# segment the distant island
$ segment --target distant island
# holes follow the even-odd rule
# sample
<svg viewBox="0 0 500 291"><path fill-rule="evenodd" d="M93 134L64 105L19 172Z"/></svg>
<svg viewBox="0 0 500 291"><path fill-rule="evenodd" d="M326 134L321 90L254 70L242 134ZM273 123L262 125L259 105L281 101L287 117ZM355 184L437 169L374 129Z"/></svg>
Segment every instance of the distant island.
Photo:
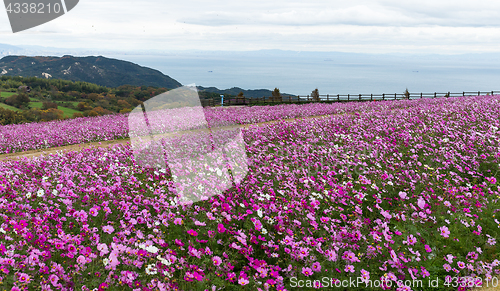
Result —
<svg viewBox="0 0 500 291"><path fill-rule="evenodd" d="M215 87L209 87L197 86L197 89L204 92L222 94L220 95L237 96L241 91L245 97L248 98L252 98L271 97L272 95L272 91L267 89L253 89L247 90L237 87L222 90ZM291 96L296 96L294 95L285 93L281 93L282 96L286 97Z"/></svg>

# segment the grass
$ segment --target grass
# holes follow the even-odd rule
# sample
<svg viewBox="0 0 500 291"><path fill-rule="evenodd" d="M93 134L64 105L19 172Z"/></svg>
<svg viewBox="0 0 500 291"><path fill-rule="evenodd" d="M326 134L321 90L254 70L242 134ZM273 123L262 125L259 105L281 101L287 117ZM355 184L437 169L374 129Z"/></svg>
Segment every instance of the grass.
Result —
<svg viewBox="0 0 500 291"><path fill-rule="evenodd" d="M3 103L0 103L0 107L6 109L14 111L21 111L21 110L15 107L7 105Z"/></svg>
<svg viewBox="0 0 500 291"><path fill-rule="evenodd" d="M11 96L16 94L17 93L9 92L0 92L0 97L4 97L7 98Z"/></svg>
<svg viewBox="0 0 500 291"><path fill-rule="evenodd" d="M58 106L58 109L63 111L64 115L68 117L72 117L73 115L73 113L81 113L81 111L76 110L60 106ZM41 109L43 105L43 102L30 102L30 106L33 108L39 108Z"/></svg>

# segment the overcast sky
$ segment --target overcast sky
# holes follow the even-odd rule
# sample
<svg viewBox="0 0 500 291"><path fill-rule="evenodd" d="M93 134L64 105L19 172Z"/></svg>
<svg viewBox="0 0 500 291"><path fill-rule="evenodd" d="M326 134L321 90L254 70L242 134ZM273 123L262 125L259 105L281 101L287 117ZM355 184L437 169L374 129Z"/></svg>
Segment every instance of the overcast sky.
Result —
<svg viewBox="0 0 500 291"><path fill-rule="evenodd" d="M313 0L307 1L273 0L224 1L188 0L175 1L81 0L79 4L69 13L50 22L23 32L12 34L6 11L0 13L0 43L15 45L35 45L55 47L118 50L140 50L144 49L177 50L191 49L204 50L244 50L277 49L301 51L333 51L375 53L437 53L448 54L474 52L500 52L500 1L471 0L431 0L325 1Z"/></svg>

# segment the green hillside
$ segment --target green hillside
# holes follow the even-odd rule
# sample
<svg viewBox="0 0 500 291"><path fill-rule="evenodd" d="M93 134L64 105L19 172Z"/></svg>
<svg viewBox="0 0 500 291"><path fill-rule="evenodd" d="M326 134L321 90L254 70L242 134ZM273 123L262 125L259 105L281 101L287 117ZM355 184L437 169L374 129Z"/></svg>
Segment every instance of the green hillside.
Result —
<svg viewBox="0 0 500 291"><path fill-rule="evenodd" d="M108 58L100 56L76 57L67 55L62 57L44 57L6 56L0 60L0 71L4 70L7 72L4 76L13 76L34 77L52 79L57 79L88 82L107 87L118 87L122 85L145 86L163 87L171 89L183 86L177 81L157 70L140 66L131 62Z"/></svg>

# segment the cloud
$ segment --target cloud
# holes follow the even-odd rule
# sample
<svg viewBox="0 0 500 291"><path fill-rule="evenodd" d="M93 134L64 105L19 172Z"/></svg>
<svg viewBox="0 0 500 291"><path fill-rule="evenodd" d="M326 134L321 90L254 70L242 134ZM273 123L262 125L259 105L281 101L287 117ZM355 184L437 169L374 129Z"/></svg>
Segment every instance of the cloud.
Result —
<svg viewBox="0 0 500 291"><path fill-rule="evenodd" d="M417 52L446 53L488 51L500 51L500 2L480 0L472 1L457 0L453 1L443 0L398 1L388 0L370 1L366 0L338 1L315 0L307 2L278 0L274 1L252 0L244 2L240 1L218 0L214 1L190 0L170 2L156 0L134 1L110 1L85 0L63 17L33 29L16 34L8 33L10 28L6 13L0 13L0 31L2 42L14 45L33 45L76 48L123 50L154 49L166 50L185 49L234 50L275 49L300 50L332 50L366 52Z"/></svg>

